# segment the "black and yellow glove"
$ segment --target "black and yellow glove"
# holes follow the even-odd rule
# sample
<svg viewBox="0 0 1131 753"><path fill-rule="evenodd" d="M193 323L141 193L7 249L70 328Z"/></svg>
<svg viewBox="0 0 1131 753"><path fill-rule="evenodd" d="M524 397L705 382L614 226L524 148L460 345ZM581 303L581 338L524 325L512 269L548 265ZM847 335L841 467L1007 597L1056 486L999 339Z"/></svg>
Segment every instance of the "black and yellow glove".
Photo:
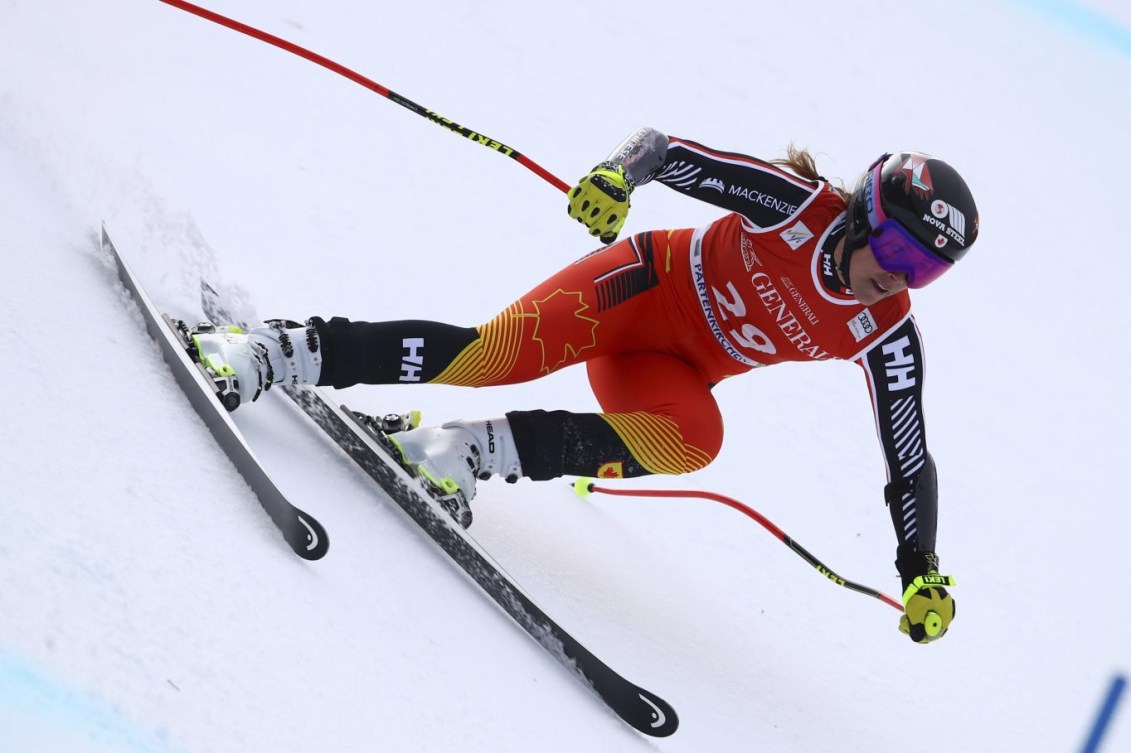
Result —
<svg viewBox="0 0 1131 753"><path fill-rule="evenodd" d="M606 245L613 242L624 225L630 205L629 199L633 187L623 165L603 161L577 183L569 195L568 215L589 228L590 235L597 237Z"/></svg>
<svg viewBox="0 0 1131 753"><path fill-rule="evenodd" d="M952 596L947 592L946 587L951 587L956 583L951 576L939 575L937 571L929 571L927 574L915 577L907 587L903 593L904 614L900 619L899 629L917 643L929 643L939 639L946 633L955 614L955 604Z"/></svg>

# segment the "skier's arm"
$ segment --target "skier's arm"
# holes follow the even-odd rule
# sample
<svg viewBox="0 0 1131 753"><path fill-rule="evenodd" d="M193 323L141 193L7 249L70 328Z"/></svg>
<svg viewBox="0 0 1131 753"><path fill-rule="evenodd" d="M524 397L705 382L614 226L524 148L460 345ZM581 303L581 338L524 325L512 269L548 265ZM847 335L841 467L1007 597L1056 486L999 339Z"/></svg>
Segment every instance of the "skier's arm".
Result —
<svg viewBox="0 0 1131 753"><path fill-rule="evenodd" d="M625 223L630 206L630 195L637 184L647 182L663 165L667 150L668 137L652 128L641 128L631 134L616 147L610 155L579 180L576 186L570 191L567 209L569 216L588 228L590 234L607 244L614 241Z"/></svg>
<svg viewBox="0 0 1131 753"><path fill-rule="evenodd" d="M900 554L914 551L933 552L936 546L937 490L935 464L927 449L922 403L924 371L924 361L921 340L913 319L909 317L856 360L865 371L869 384L879 437L887 470L888 482L885 488L885 499L890 509Z"/></svg>
<svg viewBox="0 0 1131 753"><path fill-rule="evenodd" d="M747 155L717 151L688 140L673 137L669 138L663 165L649 177L691 197L742 215L755 228L768 228L786 222L822 190L824 183L799 177L772 163Z"/></svg>
<svg viewBox="0 0 1131 753"><path fill-rule="evenodd" d="M927 448L922 401L925 368L921 340L913 319L909 317L857 359L868 377L877 427L887 468L888 482L885 487L885 497L898 540L896 565L901 577L905 613L899 628L918 643L930 642L945 634L954 615L954 599L943 587L954 584L948 576L939 576L936 544L938 495L936 466Z"/></svg>
<svg viewBox="0 0 1131 753"><path fill-rule="evenodd" d="M823 183L798 177L773 164L747 155L717 151L688 140L668 136L652 128L643 127L629 135L570 192L569 214L606 243L612 242L623 227L630 205L630 196L635 187L654 180L692 197L742 215L756 228L773 227L788 220L821 190Z"/></svg>
<svg viewBox="0 0 1131 753"><path fill-rule="evenodd" d="M667 158L669 137L653 128L644 127L637 130L624 139L611 153L604 162L623 166L630 185L634 187L650 181L663 167Z"/></svg>

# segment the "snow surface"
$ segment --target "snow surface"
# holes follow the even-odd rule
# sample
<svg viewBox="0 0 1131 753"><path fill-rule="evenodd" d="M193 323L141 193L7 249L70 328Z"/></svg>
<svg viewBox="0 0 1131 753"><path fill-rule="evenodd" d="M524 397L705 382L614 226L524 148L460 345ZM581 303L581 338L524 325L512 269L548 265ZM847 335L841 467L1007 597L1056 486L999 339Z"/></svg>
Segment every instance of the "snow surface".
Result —
<svg viewBox="0 0 1131 753"><path fill-rule="evenodd" d="M663 750L668 751L1076 751L1113 676L1128 670L1128 417L1126 176L1131 166L1131 13L1124 2L786 3L571 2L388 3L213 0L210 7L325 54L424 105L515 148L571 182L635 127L646 124L723 149L777 157L790 141L816 150L822 170L849 183L880 151L910 147L943 155L967 176L981 205L981 241L961 269L914 299L930 358L930 441L941 471L940 556L957 579L958 616L946 640L924 649L897 633L895 609L832 585L752 522L713 502L574 497L564 482L483 485L472 532L561 624L624 675L673 702L683 722L675 737L654 742L627 728L468 582L280 397L238 413L238 421L282 488L330 530L330 555L315 564L294 557L179 391L95 242L102 220L155 298L176 315L196 317L199 276L221 281L264 316L422 317L475 325L593 245L566 216L563 195L530 172L306 61L152 0L0 0L0 344L8 399L1 415L0 476L6 533L0 540L0 753L94 752ZM715 464L692 477L631 482L632 487L710 488L751 503L842 575L894 593L894 539L880 493L884 475L863 379L852 364L781 365L719 386L729 439ZM435 421L529 408L595 409L580 368L526 385L493 390L354 388L337 397L373 413L415 407ZM636 193L628 230L703 225L719 212L655 185ZM1131 751L1131 711L1118 709L1104 751Z"/></svg>

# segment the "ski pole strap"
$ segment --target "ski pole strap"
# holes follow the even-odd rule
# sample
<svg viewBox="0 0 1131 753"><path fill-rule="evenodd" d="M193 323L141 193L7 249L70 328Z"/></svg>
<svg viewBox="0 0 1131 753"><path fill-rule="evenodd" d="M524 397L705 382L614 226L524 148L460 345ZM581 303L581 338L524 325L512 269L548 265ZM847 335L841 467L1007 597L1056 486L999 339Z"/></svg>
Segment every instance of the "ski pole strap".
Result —
<svg viewBox="0 0 1131 753"><path fill-rule="evenodd" d="M368 78L325 57L286 40L183 0L159 0L166 4L277 47L330 70L376 93L445 128L507 156L515 160L564 193L570 191L570 186L516 150L498 141L464 126L420 105Z"/></svg>
<svg viewBox="0 0 1131 753"><path fill-rule="evenodd" d="M902 604L889 596L869 587L844 579L826 566L812 554L759 512L739 501L717 493L695 490L639 490L613 489L596 485L592 479L580 478L572 485L577 495L583 498L592 493L601 493L613 496L659 497L674 498L698 498L721 503L744 514L757 522L832 582L846 588L878 599L903 613L904 608ZM954 581L947 576L939 576L935 573L935 577L948 579L951 585Z"/></svg>
<svg viewBox="0 0 1131 753"><path fill-rule="evenodd" d="M905 607L908 602L916 593L922 589L932 587L951 587L955 585L955 581L953 576L945 575L941 575L936 572L931 572L925 575L918 576L914 578L904 591L902 599Z"/></svg>

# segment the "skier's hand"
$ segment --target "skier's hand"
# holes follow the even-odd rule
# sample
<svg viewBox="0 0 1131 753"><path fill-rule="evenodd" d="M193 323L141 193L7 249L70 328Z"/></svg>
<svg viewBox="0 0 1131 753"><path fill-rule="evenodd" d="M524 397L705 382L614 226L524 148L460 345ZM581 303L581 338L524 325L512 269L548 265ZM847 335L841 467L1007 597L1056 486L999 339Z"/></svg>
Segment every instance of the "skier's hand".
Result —
<svg viewBox="0 0 1131 753"><path fill-rule="evenodd" d="M590 235L597 237L606 245L613 242L624 225L630 205L629 198L633 188L623 165L603 161L579 181L569 194L568 215L589 228Z"/></svg>
<svg viewBox="0 0 1131 753"><path fill-rule="evenodd" d="M903 594L904 614L900 619L899 629L917 643L929 643L939 639L946 633L955 614L955 604L953 598L944 587L954 586L954 579L950 576L939 575L937 571L931 570L927 574L915 577L908 585Z"/></svg>

